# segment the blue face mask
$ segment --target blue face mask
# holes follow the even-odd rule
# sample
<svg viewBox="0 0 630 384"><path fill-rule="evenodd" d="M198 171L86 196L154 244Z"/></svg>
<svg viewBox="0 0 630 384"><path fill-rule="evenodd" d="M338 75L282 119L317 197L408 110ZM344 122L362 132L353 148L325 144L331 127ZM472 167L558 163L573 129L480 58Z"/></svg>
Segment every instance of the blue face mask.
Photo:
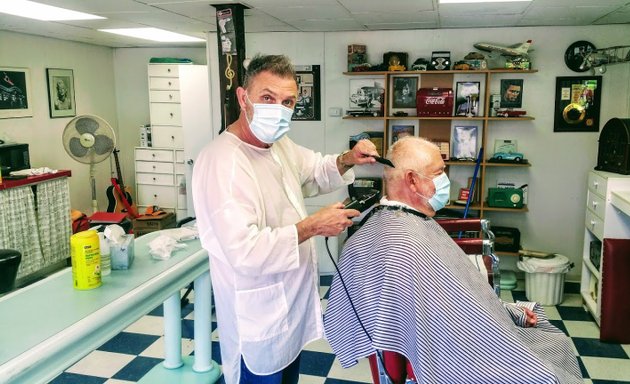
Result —
<svg viewBox="0 0 630 384"><path fill-rule="evenodd" d="M293 114L293 110L282 105L278 104L253 103L249 100L249 96L246 94L248 102L252 105L254 110L251 122L245 114L251 131L257 139L266 144L271 144L277 141L285 135L290 129L289 124Z"/></svg>
<svg viewBox="0 0 630 384"><path fill-rule="evenodd" d="M432 179L435 187L435 193L428 201L429 204L436 212L441 209L445 207L449 200L450 196L450 181L447 176L444 172ZM415 192L420 196L426 199L422 194ZM416 173L419 175L428 178L427 176Z"/></svg>

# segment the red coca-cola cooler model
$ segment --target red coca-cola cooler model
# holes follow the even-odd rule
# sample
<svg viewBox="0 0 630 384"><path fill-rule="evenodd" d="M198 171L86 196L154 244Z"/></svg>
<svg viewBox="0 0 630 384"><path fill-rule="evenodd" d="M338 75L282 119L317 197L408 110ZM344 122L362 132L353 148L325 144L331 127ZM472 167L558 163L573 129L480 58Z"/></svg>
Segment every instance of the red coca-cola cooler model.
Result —
<svg viewBox="0 0 630 384"><path fill-rule="evenodd" d="M418 89L416 97L417 112L417 116L436 117L445 117L452 116L453 112L454 99L453 96L453 90L449 88L436 88L422 88Z"/></svg>

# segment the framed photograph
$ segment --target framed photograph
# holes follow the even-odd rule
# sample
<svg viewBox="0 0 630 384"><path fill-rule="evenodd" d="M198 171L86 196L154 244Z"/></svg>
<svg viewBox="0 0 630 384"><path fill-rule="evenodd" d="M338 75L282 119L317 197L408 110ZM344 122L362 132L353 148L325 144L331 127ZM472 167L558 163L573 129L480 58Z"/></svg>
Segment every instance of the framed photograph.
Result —
<svg viewBox="0 0 630 384"><path fill-rule="evenodd" d="M392 125L391 129L392 133L391 145L392 144L393 144L400 139L404 137L411 136L415 136L415 126L413 125Z"/></svg>
<svg viewBox="0 0 630 384"><path fill-rule="evenodd" d="M456 85L455 116L466 116L468 117L479 116L479 110L480 90L481 82L457 82Z"/></svg>
<svg viewBox="0 0 630 384"><path fill-rule="evenodd" d="M501 93L500 108L521 108L522 106L523 83L523 79L501 79Z"/></svg>
<svg viewBox="0 0 630 384"><path fill-rule="evenodd" d="M375 111L380 113L382 110L384 99L384 80L381 76L377 78L373 78L351 79L349 82L350 89L349 102L349 109L355 111Z"/></svg>
<svg viewBox="0 0 630 384"><path fill-rule="evenodd" d="M554 132L599 132L599 127L601 96L602 76L579 76L577 77L556 77L556 83L554 125Z"/></svg>
<svg viewBox="0 0 630 384"><path fill-rule="evenodd" d="M298 120L321 121L321 115L320 82L320 65L306 65L304 66L295 66L296 72L296 80L298 84L298 95L292 120Z"/></svg>
<svg viewBox="0 0 630 384"><path fill-rule="evenodd" d="M76 116L75 93L73 75L73 71L70 69L66 69L46 68L47 76L49 103L50 118L54 118L69 117Z"/></svg>
<svg viewBox="0 0 630 384"><path fill-rule="evenodd" d="M416 94L418 81L418 77L393 77L393 89L394 89L392 105L393 108L416 108Z"/></svg>
<svg viewBox="0 0 630 384"><path fill-rule="evenodd" d="M452 158L459 160L474 160L477 158L478 126L453 126L452 143Z"/></svg>
<svg viewBox="0 0 630 384"><path fill-rule="evenodd" d="M0 118L8 118L29 117L33 116L32 110L32 106L30 98L31 93L30 82L30 71L26 68L22 68L0 67Z"/></svg>

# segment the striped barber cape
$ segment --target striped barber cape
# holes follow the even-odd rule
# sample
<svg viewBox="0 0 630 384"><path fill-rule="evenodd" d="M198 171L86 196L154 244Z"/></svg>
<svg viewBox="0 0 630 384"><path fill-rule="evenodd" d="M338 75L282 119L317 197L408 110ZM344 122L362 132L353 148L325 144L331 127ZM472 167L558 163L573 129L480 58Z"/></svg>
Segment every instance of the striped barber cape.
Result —
<svg viewBox="0 0 630 384"><path fill-rule="evenodd" d="M485 278L469 261L463 252L434 220L406 212L380 209L347 241L340 259L340 271L354 305L369 337L358 322L338 275L334 277L324 318L326 337L343 367L347 368L378 350L394 351L406 356L410 362L419 383L541 383L582 383L582 376L568 337L549 322L539 305L528 304L538 315L538 325L534 328L523 328L524 316L521 310L502 302L496 295Z"/></svg>

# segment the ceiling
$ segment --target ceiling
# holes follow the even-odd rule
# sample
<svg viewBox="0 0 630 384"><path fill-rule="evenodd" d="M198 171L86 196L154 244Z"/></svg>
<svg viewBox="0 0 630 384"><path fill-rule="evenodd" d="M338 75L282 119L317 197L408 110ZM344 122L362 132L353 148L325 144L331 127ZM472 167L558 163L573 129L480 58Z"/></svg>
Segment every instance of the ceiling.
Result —
<svg viewBox="0 0 630 384"><path fill-rule="evenodd" d="M0 30L5 30L113 47L173 47L174 43L158 43L100 32L96 29L111 28L156 27L205 39L205 33L217 31L213 4L242 4L248 8L245 12L245 32L301 32L355 31L460 28L547 26L574 26L630 23L630 0L534 0L530 2L523 2L484 4L455 4L439 5L437 0L244 0L240 1L228 0L217 1L209 0L36 0L42 3L98 15L108 18L101 20L47 22L0 14ZM205 43L178 43L177 46L204 46Z"/></svg>

